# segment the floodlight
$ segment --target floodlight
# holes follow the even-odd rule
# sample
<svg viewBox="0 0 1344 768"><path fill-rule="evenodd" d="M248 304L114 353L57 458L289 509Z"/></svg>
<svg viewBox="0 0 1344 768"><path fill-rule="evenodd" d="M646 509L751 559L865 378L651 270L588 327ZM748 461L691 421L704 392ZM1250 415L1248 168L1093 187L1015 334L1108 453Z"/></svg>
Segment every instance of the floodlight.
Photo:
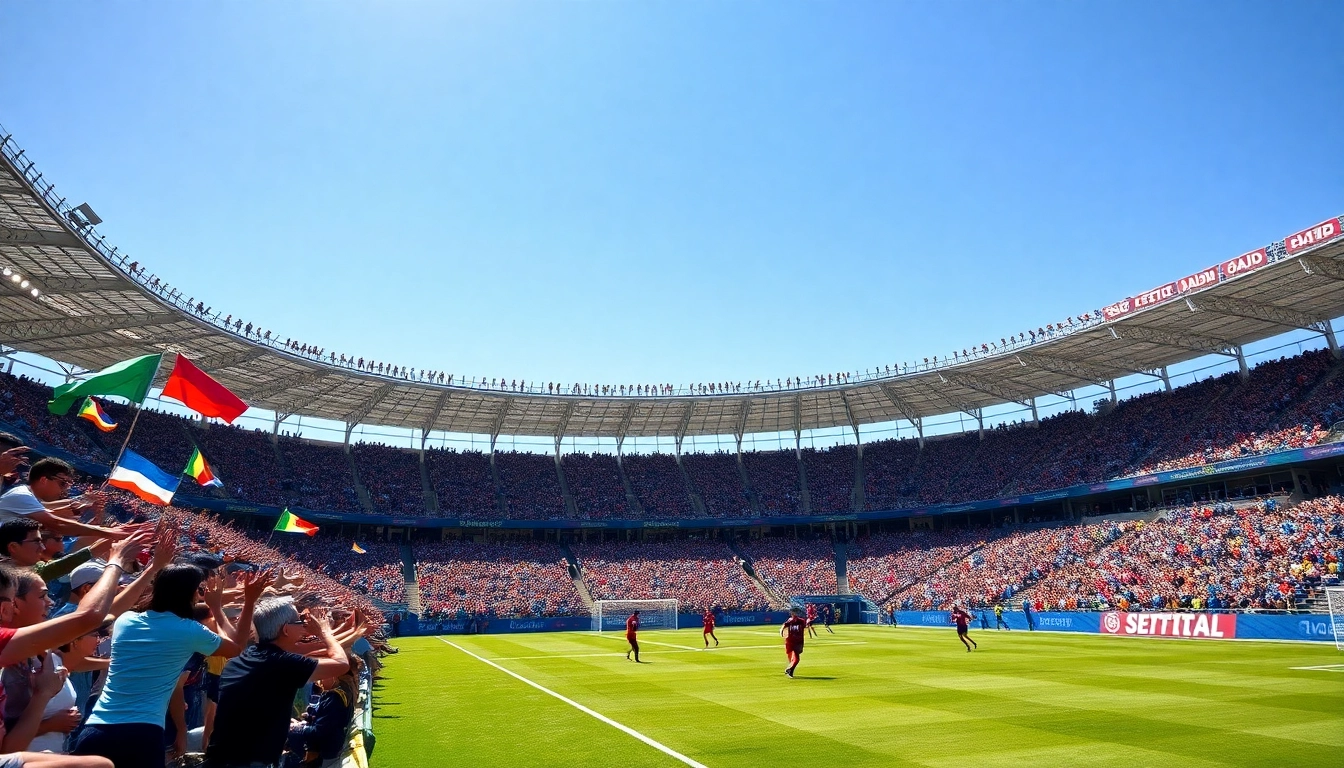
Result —
<svg viewBox="0 0 1344 768"><path fill-rule="evenodd" d="M11 281L18 282L22 279L21 276L15 273L10 276Z"/></svg>
<svg viewBox="0 0 1344 768"><path fill-rule="evenodd" d="M12 274L12 270L8 267L4 267L3 270L3 275L7 277Z"/></svg>
<svg viewBox="0 0 1344 768"><path fill-rule="evenodd" d="M22 280L20 284L20 287L26 289L30 286L30 281L26 280Z"/></svg>
<svg viewBox="0 0 1344 768"><path fill-rule="evenodd" d="M95 226L99 224L103 221L86 202L73 209L80 212L89 225Z"/></svg>
<svg viewBox="0 0 1344 768"><path fill-rule="evenodd" d="M33 288L31 291L31 295L34 297L38 297L40 294L39 290L37 288Z"/></svg>

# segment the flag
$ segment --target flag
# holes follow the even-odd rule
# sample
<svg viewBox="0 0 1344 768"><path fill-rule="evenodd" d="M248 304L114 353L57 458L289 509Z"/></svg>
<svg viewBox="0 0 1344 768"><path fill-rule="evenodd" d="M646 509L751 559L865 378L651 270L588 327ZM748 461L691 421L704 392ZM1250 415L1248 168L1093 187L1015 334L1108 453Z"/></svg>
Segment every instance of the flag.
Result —
<svg viewBox="0 0 1344 768"><path fill-rule="evenodd" d="M282 514L279 518L273 530L282 532L295 533L303 533L309 536L315 535L319 527L303 520L295 515L285 508Z"/></svg>
<svg viewBox="0 0 1344 768"><path fill-rule="evenodd" d="M181 479L165 473L148 460L128 449L124 452L118 465L114 467L108 479L108 484L131 492L148 502L165 506L169 505Z"/></svg>
<svg viewBox="0 0 1344 768"><path fill-rule="evenodd" d="M182 354L178 354L172 371L163 388L162 395L180 401L188 408L206 417L218 417L230 424L248 408L247 404L196 366Z"/></svg>
<svg viewBox="0 0 1344 768"><path fill-rule="evenodd" d="M352 552L359 554L366 554L366 550L360 547L357 542L352 542Z"/></svg>
<svg viewBox="0 0 1344 768"><path fill-rule="evenodd" d="M117 426L116 422L112 421L97 402L91 397L86 397L85 401L78 412L79 417L91 421L100 431L107 432L115 430Z"/></svg>
<svg viewBox="0 0 1344 768"><path fill-rule="evenodd" d="M53 390L53 397L48 406L50 412L56 415L65 415L75 403L84 397L92 395L114 395L123 397L137 404L143 403L161 359L161 354L153 354L122 361L85 379L61 385Z"/></svg>
<svg viewBox="0 0 1344 768"><path fill-rule="evenodd" d="M183 473L193 478L200 486L211 487L223 487L222 483L213 473L198 448L194 448L193 453L189 460Z"/></svg>

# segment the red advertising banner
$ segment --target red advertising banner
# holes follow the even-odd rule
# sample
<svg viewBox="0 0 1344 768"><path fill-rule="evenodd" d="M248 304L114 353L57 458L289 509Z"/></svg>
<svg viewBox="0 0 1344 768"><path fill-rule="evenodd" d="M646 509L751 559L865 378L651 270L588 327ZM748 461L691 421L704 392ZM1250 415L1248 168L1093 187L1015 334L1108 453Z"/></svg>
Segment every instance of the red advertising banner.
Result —
<svg viewBox="0 0 1344 768"><path fill-rule="evenodd" d="M1133 311L1134 308L1133 299L1127 298L1102 308L1102 312L1107 321L1112 321L1124 316Z"/></svg>
<svg viewBox="0 0 1344 768"><path fill-rule="evenodd" d="M1338 219L1332 218L1315 226L1285 238L1285 247L1288 253L1292 254L1299 251L1336 238L1341 234L1341 228Z"/></svg>
<svg viewBox="0 0 1344 768"><path fill-rule="evenodd" d="M1196 290L1215 284L1219 281L1219 267L1213 266L1192 275L1183 278L1177 281L1177 288L1180 293Z"/></svg>
<svg viewBox="0 0 1344 768"><path fill-rule="evenodd" d="M1133 304L1134 310L1146 309L1169 300L1177 295L1177 284L1172 282L1133 297Z"/></svg>
<svg viewBox="0 0 1344 768"><path fill-rule="evenodd" d="M1224 277L1230 279L1243 273L1255 270L1266 265L1268 261L1265 248L1262 248L1224 262L1220 266Z"/></svg>
<svg viewBox="0 0 1344 768"><path fill-rule="evenodd" d="M1228 639L1236 637L1236 614L1186 613L1151 613L1107 612L1102 615L1101 632L1105 634L1139 636L1177 637L1207 639Z"/></svg>

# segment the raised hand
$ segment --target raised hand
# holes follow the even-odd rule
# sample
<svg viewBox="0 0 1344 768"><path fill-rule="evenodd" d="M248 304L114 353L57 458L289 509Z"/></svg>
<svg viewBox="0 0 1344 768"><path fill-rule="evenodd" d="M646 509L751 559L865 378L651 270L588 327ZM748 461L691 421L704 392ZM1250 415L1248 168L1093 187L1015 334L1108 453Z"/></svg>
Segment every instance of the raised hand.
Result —
<svg viewBox="0 0 1344 768"><path fill-rule="evenodd" d="M34 675L31 682L33 697L50 700L62 689L67 678L68 673L65 668L56 664L53 656L49 653L42 658L41 667Z"/></svg>
<svg viewBox="0 0 1344 768"><path fill-rule="evenodd" d="M269 569L245 575L242 581L244 602L255 603L269 586L275 582L275 577Z"/></svg>
<svg viewBox="0 0 1344 768"><path fill-rule="evenodd" d="M25 461L26 455L31 449L26 446L18 446L0 453L0 475L7 475L15 472L20 465Z"/></svg>
<svg viewBox="0 0 1344 768"><path fill-rule="evenodd" d="M109 562L118 564L124 572L129 572L133 567L139 555L153 538L154 534L153 529L144 531L137 531L116 542L113 546Z"/></svg>

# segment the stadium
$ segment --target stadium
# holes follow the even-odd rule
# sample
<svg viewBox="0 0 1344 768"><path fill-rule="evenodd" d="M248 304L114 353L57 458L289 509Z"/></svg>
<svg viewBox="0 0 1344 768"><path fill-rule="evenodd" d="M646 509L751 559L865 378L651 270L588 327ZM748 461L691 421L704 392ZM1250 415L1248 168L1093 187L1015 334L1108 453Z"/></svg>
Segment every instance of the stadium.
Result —
<svg viewBox="0 0 1344 768"><path fill-rule="evenodd" d="M58 605L0 638L30 651L4 658L37 679L27 660L104 630L103 667L70 670L71 737L41 743L51 711L4 699L3 754L55 752L79 766L144 765L122 743L142 724L87 718L114 709L95 669L117 669L124 617L158 613L163 570L193 564L186 609L244 659L264 645L310 662L312 712L285 726L284 756L258 757L218 734L263 730L261 698L268 688L208 650L170 668L167 755L175 764L270 765L414 766L466 762L482 765L756 766L816 755L833 765L1338 765L1344 742L1344 584L1344 361L1332 322L1344 315L1344 216L1306 210L1296 231L1272 232L1205 265L1178 258L1166 282L1028 329L988 329L978 343L865 368L733 381L538 381L429 369L302 341L159 278L153 255L128 256L99 231L98 203L63 197L16 137L0 126L0 468L7 473L0 528L0 599L12 581L16 616L34 572ZM87 615L88 623L59 643L32 644L36 628ZM66 544L29 563L9 548L64 537ZM26 512L4 502L14 492L42 503ZM75 674L99 683L75 703ZM70 476L50 500L38 486Z"/></svg>

